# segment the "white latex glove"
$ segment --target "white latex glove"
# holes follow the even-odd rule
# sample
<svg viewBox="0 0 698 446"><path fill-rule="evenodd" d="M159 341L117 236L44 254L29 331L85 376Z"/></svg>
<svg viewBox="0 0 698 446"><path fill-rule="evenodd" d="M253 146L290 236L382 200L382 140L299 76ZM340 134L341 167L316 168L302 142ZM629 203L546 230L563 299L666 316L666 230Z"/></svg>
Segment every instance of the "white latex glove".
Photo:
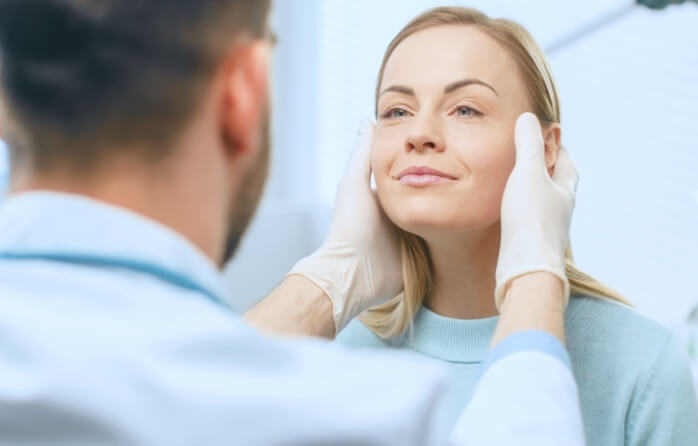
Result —
<svg viewBox="0 0 698 446"><path fill-rule="evenodd" d="M364 121L360 124L356 146L346 173L339 186L335 203L335 208L328 236L321 247L314 253L298 262L289 273L302 275L318 285L329 297L333 304L336 333L340 332L352 319L368 308L379 305L396 296L402 291L403 283L399 240L396 229L383 212L370 186L370 151L373 134L373 122Z"/></svg>
<svg viewBox="0 0 698 446"><path fill-rule="evenodd" d="M536 116L527 112L518 117L515 129L516 163L504 191L501 214L501 242L496 274L495 300L497 308L501 308L509 283L518 276L537 271L545 271L556 275L563 282L565 305L569 297L569 285L565 272L565 250L568 244L571 219L574 208L578 174L565 149L561 147L552 179L546 170L545 151L540 124Z"/></svg>

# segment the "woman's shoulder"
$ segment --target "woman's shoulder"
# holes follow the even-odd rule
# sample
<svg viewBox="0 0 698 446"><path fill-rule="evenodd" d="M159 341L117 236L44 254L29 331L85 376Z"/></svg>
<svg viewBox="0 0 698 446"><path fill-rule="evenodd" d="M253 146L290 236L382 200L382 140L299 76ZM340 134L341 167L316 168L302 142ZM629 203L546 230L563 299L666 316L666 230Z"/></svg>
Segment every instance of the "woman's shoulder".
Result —
<svg viewBox="0 0 698 446"><path fill-rule="evenodd" d="M626 338L633 338L637 334L642 334L642 343L655 342L662 344L667 341L672 335L670 331L658 322L646 316L637 309L613 300L580 295L574 295L570 300L566 318L568 329L574 330L582 328L586 330L593 328L607 334L613 334L617 337Z"/></svg>
<svg viewBox="0 0 698 446"><path fill-rule="evenodd" d="M662 361L669 367L684 360L679 342L670 330L633 308L618 302L586 296L573 296L570 300L566 320L568 347L572 356L591 355L607 364L616 364L620 367L633 365L635 369L643 364L649 368L656 366L657 361Z"/></svg>
<svg viewBox="0 0 698 446"><path fill-rule="evenodd" d="M613 301L577 296L571 299L566 320L568 348L579 387L579 393L583 411L593 431L603 431L609 424L626 423L626 444L694 444L698 429L698 405L686 348L671 331L631 307Z"/></svg>

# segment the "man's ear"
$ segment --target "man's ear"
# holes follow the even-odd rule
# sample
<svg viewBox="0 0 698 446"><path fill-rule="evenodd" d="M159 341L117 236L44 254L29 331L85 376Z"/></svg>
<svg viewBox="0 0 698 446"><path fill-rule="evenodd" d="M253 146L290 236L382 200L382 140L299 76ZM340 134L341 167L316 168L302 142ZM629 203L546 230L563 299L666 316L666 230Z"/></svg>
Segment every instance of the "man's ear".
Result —
<svg viewBox="0 0 698 446"><path fill-rule="evenodd" d="M222 66L223 88L220 111L220 122L222 134L226 148L240 154L254 150L259 146L258 142L262 121L265 117L268 100L268 72L270 53L269 43L263 40L255 40L244 46L239 46L230 53Z"/></svg>
<svg viewBox="0 0 698 446"><path fill-rule="evenodd" d="M543 128L543 137L545 148L545 153L546 167L550 176L552 176L557 160L559 151L561 147L561 126L557 123L551 123Z"/></svg>
<svg viewBox="0 0 698 446"><path fill-rule="evenodd" d="M0 139L2 139L4 132L5 121L5 117L4 102L1 93L0 94Z"/></svg>

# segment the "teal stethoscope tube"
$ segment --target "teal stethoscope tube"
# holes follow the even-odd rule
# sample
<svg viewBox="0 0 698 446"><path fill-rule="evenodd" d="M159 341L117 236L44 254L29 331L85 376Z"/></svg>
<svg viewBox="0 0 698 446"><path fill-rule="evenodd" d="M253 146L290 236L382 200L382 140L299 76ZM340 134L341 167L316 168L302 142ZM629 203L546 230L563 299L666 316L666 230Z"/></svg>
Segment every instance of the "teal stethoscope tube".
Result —
<svg viewBox="0 0 698 446"><path fill-rule="evenodd" d="M130 259L95 256L80 254L52 253L24 253L0 252L0 260L21 261L51 261L100 268L117 268L137 272L154 277L172 285L204 295L211 301L229 310L233 310L218 295L178 272L172 271L154 264Z"/></svg>

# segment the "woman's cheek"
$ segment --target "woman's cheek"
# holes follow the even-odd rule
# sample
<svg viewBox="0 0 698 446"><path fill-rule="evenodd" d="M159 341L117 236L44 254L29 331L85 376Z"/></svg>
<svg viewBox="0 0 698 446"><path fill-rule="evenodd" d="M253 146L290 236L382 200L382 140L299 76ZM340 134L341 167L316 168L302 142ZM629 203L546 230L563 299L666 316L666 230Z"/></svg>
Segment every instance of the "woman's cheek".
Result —
<svg viewBox="0 0 698 446"><path fill-rule="evenodd" d="M392 177L391 173L399 153L396 144L384 140L374 139L374 143L371 154L371 164L376 184L377 197L381 207L389 219L399 226L403 220L405 212L407 212L402 203L399 185Z"/></svg>
<svg viewBox="0 0 698 446"><path fill-rule="evenodd" d="M376 185L379 201L383 202L386 197L387 189L387 184L390 178L390 156L386 146L382 144L378 138L374 137L372 144L370 155L370 163Z"/></svg>
<svg viewBox="0 0 698 446"><path fill-rule="evenodd" d="M515 152L513 142L506 138L493 139L491 132L487 137L473 138L468 145L462 147L460 155L468 169L467 175L470 176L469 198L471 203L476 204L483 222L492 222L500 219L502 196L515 161Z"/></svg>
<svg viewBox="0 0 698 446"><path fill-rule="evenodd" d="M384 188L386 183L389 178L389 172L383 160L372 156L371 159L371 165L373 178L375 181L376 187L379 191Z"/></svg>
<svg viewBox="0 0 698 446"><path fill-rule="evenodd" d="M384 129L376 128L371 146L370 157L370 161L375 177L377 183L381 182L383 178L389 176L392 165L397 155L396 142L391 140Z"/></svg>
<svg viewBox="0 0 698 446"><path fill-rule="evenodd" d="M515 151L507 149L499 151L493 151L494 156L485 163L481 172L479 189L485 202L489 204L484 207L490 217L499 219L501 209L501 203L504 191L515 161Z"/></svg>

